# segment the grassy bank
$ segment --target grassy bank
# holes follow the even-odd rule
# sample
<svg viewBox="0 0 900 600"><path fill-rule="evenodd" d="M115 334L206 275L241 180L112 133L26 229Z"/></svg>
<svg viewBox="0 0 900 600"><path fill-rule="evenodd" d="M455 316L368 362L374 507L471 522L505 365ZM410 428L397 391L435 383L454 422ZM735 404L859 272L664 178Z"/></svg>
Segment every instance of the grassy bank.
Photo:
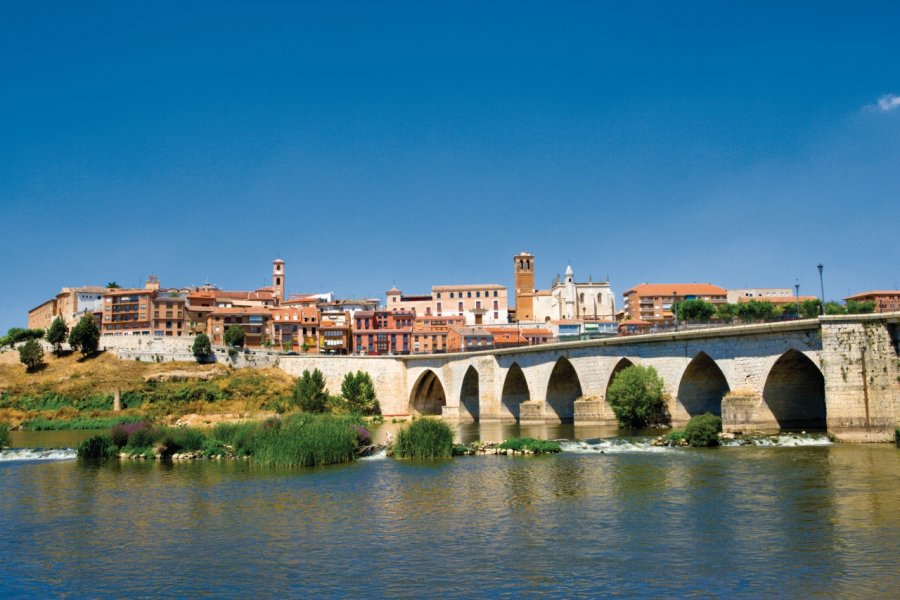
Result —
<svg viewBox="0 0 900 600"><path fill-rule="evenodd" d="M96 436L84 441L78 448L79 457L87 459L105 459L125 455L144 458L163 458L183 455L208 458L218 457L247 458L260 465L287 467L327 465L352 461L360 447L369 443L369 434L355 418L345 416L298 414L282 418L236 424L221 424L206 430L193 428L156 426L146 421L119 425L112 428L108 434Z"/></svg>
<svg viewBox="0 0 900 600"><path fill-rule="evenodd" d="M83 361L76 354L57 358L51 354L46 355L47 367L35 373L26 373L23 365L18 362L16 353L7 352L0 355L0 420L15 426L38 424L43 428L81 428L76 423L101 419L145 417L156 420L173 420L187 414L256 413L261 411L282 412L289 408L292 379L279 369L233 369L220 365L201 365L194 363L145 363L119 360L109 352ZM114 392L119 389L123 412L113 412ZM69 426L47 424L71 422Z"/></svg>

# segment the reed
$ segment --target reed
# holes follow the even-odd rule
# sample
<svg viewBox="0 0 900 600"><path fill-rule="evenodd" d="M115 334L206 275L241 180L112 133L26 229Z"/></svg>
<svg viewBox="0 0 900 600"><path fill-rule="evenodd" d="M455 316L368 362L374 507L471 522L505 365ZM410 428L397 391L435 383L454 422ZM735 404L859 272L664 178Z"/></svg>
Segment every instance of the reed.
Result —
<svg viewBox="0 0 900 600"><path fill-rule="evenodd" d="M4 423L0 423L0 448L10 445L11 436L9 426Z"/></svg>
<svg viewBox="0 0 900 600"><path fill-rule="evenodd" d="M289 418L278 424L260 427L254 441L251 453L253 461L262 465L286 467L305 466L315 466L348 462L354 460L357 443L357 433L354 427L356 422L352 418L324 415L315 415L305 414Z"/></svg>
<svg viewBox="0 0 900 600"><path fill-rule="evenodd" d="M77 449L77 457L81 459L97 460L117 458L119 450L109 435L95 435L81 442Z"/></svg>
<svg viewBox="0 0 900 600"><path fill-rule="evenodd" d="M419 419L399 432L394 449L394 456L401 458L419 458L423 459L446 458L452 456L454 434L450 426L442 421L431 419Z"/></svg>
<svg viewBox="0 0 900 600"><path fill-rule="evenodd" d="M22 428L31 431L66 430L105 429L121 424L137 422L143 420L143 417L131 415L129 416L124 416L100 418L77 418L66 420L56 419L52 420L42 417L37 417L23 422Z"/></svg>

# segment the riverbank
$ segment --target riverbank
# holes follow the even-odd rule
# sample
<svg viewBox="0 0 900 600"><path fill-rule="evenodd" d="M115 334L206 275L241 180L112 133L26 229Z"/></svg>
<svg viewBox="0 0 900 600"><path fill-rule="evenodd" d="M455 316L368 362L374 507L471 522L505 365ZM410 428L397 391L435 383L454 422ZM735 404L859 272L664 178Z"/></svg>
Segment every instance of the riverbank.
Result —
<svg viewBox="0 0 900 600"><path fill-rule="evenodd" d="M183 419L190 424L213 424L217 422L266 418L289 409L293 379L281 370L272 368L236 369L220 365L203 365L195 363L150 363L121 360L106 352L84 360L77 353L61 356L46 355L46 366L37 372L27 373L14 352L0 353L0 420L15 428L38 429L103 428L116 423L148 419L171 424ZM117 392L122 410L113 410Z"/></svg>

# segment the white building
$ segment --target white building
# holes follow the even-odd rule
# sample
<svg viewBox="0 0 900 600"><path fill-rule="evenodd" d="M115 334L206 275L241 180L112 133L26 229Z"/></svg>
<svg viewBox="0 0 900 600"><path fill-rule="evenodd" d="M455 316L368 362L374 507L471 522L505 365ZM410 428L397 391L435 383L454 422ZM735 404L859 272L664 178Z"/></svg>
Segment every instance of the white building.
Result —
<svg viewBox="0 0 900 600"><path fill-rule="evenodd" d="M533 302L534 322L547 322L563 320L615 321L615 295L611 288L609 281L595 282L590 279L586 282L575 282L572 266L568 266L563 279L556 278L550 290L542 290L535 292Z"/></svg>

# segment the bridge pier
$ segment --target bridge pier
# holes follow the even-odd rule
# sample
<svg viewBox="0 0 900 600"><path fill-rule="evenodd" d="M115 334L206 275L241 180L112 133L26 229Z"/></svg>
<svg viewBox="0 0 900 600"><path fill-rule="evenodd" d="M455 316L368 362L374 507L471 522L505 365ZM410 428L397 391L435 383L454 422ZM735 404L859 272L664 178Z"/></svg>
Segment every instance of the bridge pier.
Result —
<svg viewBox="0 0 900 600"><path fill-rule="evenodd" d="M616 425L617 423L615 416L610 406L605 400L589 397L576 400L574 404L574 423L577 425Z"/></svg>
<svg viewBox="0 0 900 600"><path fill-rule="evenodd" d="M546 415L546 402L538 400L529 400L521 403L519 410L519 420L520 424L544 424L547 422Z"/></svg>
<svg viewBox="0 0 900 600"><path fill-rule="evenodd" d="M721 409L723 432L740 433L758 432L773 433L779 431L781 427L759 393L746 392L726 395L722 400Z"/></svg>

